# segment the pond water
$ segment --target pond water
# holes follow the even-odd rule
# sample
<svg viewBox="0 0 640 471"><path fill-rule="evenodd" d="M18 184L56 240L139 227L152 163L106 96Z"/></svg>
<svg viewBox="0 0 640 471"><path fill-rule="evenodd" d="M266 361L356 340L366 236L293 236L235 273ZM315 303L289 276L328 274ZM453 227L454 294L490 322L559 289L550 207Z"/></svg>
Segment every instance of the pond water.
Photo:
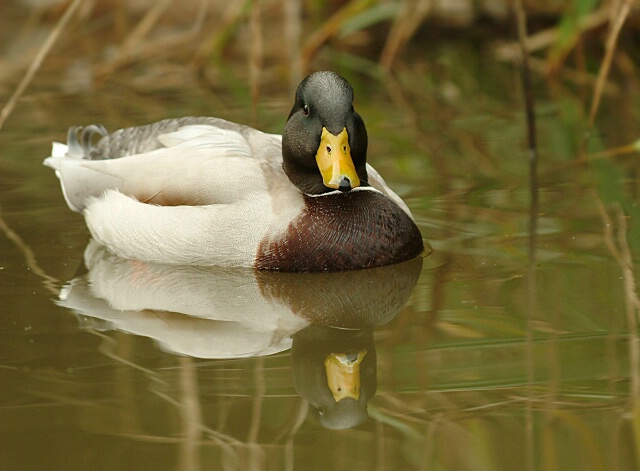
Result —
<svg viewBox="0 0 640 471"><path fill-rule="evenodd" d="M634 470L640 461L640 379L633 262L638 260L637 164L622 157L575 165L580 142L579 101L569 93L543 97L538 104L540 156L539 207L532 210L525 133L517 69L463 56L457 62L440 61L436 73L419 64L398 70L395 83L354 78L357 108L367 122L370 138L369 160L411 207L423 235L433 248L432 255L401 265L357 273L302 275L255 274L251 271L165 267L117 259L90 241L83 219L67 209L54 174L42 165L53 140L63 140L68 126L100 122L112 130L173 116L211 114L279 133L288 112L290 96L285 87L264 91L252 119L246 89L229 79L223 92L186 87L142 93L117 80L87 95L67 95L41 85L26 95L0 134L0 378L0 469L183 470L489 470L534 469ZM612 111L636 106L624 96L609 97L589 149L591 153L629 143L634 124L620 125ZM350 359L355 363L349 385L359 391L339 402L329 388L328 375Z"/></svg>

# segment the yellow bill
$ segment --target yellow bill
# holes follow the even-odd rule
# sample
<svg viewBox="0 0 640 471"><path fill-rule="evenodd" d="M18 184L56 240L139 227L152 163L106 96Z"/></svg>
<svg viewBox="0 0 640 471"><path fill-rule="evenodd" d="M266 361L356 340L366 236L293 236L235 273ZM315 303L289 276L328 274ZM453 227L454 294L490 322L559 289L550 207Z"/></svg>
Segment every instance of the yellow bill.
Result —
<svg viewBox="0 0 640 471"><path fill-rule="evenodd" d="M330 188L337 189L343 189L346 185L346 178L351 189L360 186L360 182L351 156L346 127L336 136L323 127L320 144L316 156L316 161L319 169L322 176L324 185Z"/></svg>
<svg viewBox="0 0 640 471"><path fill-rule="evenodd" d="M326 358L324 363L327 376L328 385L336 402L346 398L352 398L358 400L360 396L360 364L368 351L360 350L354 360L353 355L348 355L344 353L332 353Z"/></svg>

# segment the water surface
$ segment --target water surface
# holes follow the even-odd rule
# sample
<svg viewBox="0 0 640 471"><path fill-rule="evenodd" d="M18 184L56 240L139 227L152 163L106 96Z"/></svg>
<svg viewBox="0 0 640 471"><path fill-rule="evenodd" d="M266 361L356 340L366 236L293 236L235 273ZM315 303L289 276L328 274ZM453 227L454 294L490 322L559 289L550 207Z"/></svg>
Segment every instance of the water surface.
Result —
<svg viewBox="0 0 640 471"><path fill-rule="evenodd" d="M357 106L370 129L370 161L408 203L433 254L414 263L363 274L258 276L250 271L161 267L117 259L91 243L82 218L67 209L53 173L41 165L52 140L64 139L67 126L100 122L110 129L181 115L207 113L246 123L250 114L246 104L216 109L217 100L190 88L128 99L128 94L113 84L89 95L31 94L22 102L0 135L0 293L2 316L0 320L0 469L223 470L383 470L638 469L640 380L633 266L638 251L635 166L606 158L585 166L575 165L577 124L565 116L573 98L545 99L540 105L540 207L536 212L535 259L531 259L531 206L523 118L519 98L500 85L516 83L518 73L505 66L480 75L481 60L464 66L475 80L472 95L452 78L434 86L419 69L399 73L401 90L409 100L391 100L392 92L380 82L362 80L356 90ZM357 395L338 402L327 384L327 359L340 363L340 355L350 355L359 368ZM286 91L263 95L255 124L271 132L280 132L290 104ZM601 142L593 135L594 150L625 144L623 133L603 117Z"/></svg>

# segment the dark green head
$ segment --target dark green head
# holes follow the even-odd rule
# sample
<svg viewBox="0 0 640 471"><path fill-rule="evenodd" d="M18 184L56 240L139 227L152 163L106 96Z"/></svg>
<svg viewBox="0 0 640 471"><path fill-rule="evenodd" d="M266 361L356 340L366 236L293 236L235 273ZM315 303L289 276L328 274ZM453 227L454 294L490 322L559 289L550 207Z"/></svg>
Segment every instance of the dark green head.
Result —
<svg viewBox="0 0 640 471"><path fill-rule="evenodd" d="M307 194L320 194L335 190L348 191L359 186L367 186L366 160L367 142L367 133L363 120L353 107L353 89L345 79L333 72L323 71L311 74L300 83L296 92L294 103L284 130L282 146L284 170L291 181L302 191Z"/></svg>

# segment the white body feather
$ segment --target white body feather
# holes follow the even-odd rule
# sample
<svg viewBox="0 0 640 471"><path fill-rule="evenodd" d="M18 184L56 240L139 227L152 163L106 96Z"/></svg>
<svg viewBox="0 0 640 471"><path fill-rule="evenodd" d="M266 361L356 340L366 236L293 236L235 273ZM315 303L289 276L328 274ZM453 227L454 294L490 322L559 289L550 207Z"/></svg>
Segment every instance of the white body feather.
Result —
<svg viewBox="0 0 640 471"><path fill-rule="evenodd" d="M309 324L307 320L294 314L289 306L263 295L252 270L235 269L210 271L205 268L131 263L108 254L92 241L85 250L85 262L88 272L84 277L74 279L62 290L59 303L83 315L107 321L112 328L153 338L167 351L199 358L237 358L268 355L291 348L291 335Z"/></svg>
<svg viewBox="0 0 640 471"><path fill-rule="evenodd" d="M157 137L164 147L147 152L109 160L89 160L69 155L67 146L55 142L51 156L44 161L46 165L56 170L66 200L71 210L83 212L92 237L121 257L165 263L232 266L253 266L260 242L281 236L304 208L303 194L288 180L282 168L281 137L238 126L238 131L223 129L213 125L198 124L185 126ZM408 207L386 184L376 171L368 164L369 184L389 197L410 216Z"/></svg>

